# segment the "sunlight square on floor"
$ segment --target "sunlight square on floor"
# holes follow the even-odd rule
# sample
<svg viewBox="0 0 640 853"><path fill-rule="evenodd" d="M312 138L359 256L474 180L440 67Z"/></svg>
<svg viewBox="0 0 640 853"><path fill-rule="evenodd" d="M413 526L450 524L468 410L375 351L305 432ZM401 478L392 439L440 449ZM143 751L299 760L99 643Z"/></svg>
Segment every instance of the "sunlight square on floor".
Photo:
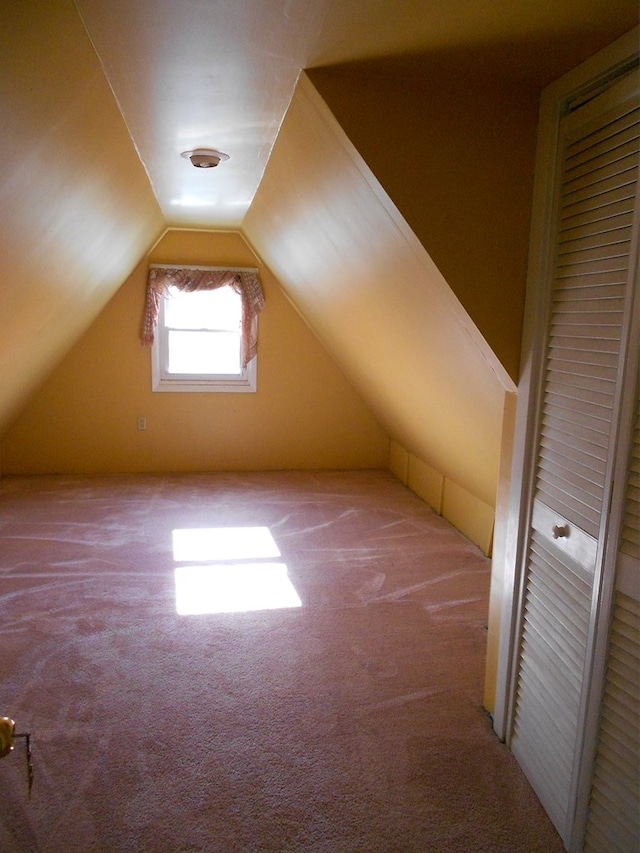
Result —
<svg viewBox="0 0 640 853"><path fill-rule="evenodd" d="M176 610L179 615L196 615L278 609L301 607L302 603L288 576L286 564L272 561L282 555L268 527L221 527L212 528L174 529L173 534L173 552L175 561L181 563L199 563L195 565L181 565L175 569Z"/></svg>
<svg viewBox="0 0 640 853"><path fill-rule="evenodd" d="M178 567L175 571L176 597L176 610L179 615L198 615L292 608L301 607L302 603L287 573L287 565L280 563L236 564L231 565L187 566Z"/></svg>
<svg viewBox="0 0 640 853"><path fill-rule="evenodd" d="M263 559L273 559L281 556L280 551L268 527L220 527L210 528L173 529L173 554L175 562Z"/></svg>

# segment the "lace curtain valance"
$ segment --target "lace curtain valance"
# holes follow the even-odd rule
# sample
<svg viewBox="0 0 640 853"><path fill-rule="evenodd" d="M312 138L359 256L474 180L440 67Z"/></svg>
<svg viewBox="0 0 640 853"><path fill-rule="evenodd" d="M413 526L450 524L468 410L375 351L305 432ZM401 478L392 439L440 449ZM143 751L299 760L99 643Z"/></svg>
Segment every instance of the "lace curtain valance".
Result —
<svg viewBox="0 0 640 853"><path fill-rule="evenodd" d="M142 339L143 344L149 345L153 344L161 300L167 293L170 285L186 292L217 289L228 285L242 297L242 364L243 370L256 354L257 348L257 316L264 307L264 298L257 272L231 269L151 267L149 271Z"/></svg>

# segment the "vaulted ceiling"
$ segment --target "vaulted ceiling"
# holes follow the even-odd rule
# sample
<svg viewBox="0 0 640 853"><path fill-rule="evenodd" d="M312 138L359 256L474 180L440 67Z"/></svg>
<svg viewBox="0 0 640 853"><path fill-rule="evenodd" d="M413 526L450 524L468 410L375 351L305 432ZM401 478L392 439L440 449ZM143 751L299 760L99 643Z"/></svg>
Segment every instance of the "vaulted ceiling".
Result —
<svg viewBox="0 0 640 853"><path fill-rule="evenodd" d="M637 19L636 3L623 0L447 0L273 0L76 0L77 6L169 226L240 226L258 187L301 69L393 57L456 57L456 65L527 81L538 89L632 27ZM179 154L197 147L210 147L227 153L231 158L211 174L198 173Z"/></svg>

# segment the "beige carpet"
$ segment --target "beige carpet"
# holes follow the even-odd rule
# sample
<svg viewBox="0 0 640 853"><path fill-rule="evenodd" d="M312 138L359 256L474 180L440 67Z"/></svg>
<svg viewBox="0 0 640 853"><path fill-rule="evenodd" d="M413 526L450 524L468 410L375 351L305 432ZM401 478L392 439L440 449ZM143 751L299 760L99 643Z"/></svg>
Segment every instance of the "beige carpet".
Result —
<svg viewBox="0 0 640 853"><path fill-rule="evenodd" d="M477 550L388 473L371 471L80 478L11 478L0 481L0 710L32 733L35 779L31 801L27 796L23 743L0 763L0 851L8 853L143 853L362 853L562 851L562 845L507 749L495 737L481 705L490 563ZM205 581L193 600L195 609L212 610L223 599L240 608L238 596L246 591L259 607L260 580L273 570L267 593L284 582L287 608L190 615L176 613L176 567L187 579ZM240 528L241 549L212 552L206 548L228 528ZM196 553L174 551L174 530L196 531ZM248 528L261 528L275 545L253 554ZM214 584L224 573L232 586L224 592Z"/></svg>

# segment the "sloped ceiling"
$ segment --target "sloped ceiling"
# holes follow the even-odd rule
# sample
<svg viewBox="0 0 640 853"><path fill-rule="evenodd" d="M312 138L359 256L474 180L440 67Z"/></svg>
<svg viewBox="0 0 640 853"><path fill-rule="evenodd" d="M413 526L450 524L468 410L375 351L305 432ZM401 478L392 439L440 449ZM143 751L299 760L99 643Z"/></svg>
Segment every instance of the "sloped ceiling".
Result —
<svg viewBox="0 0 640 853"><path fill-rule="evenodd" d="M514 388L500 363L467 316L429 256L343 132L305 75L297 88L264 177L244 224L245 233L287 290L303 317L313 317L315 331L363 396L389 435L488 506L494 506L505 388Z"/></svg>
<svg viewBox="0 0 640 853"><path fill-rule="evenodd" d="M0 157L0 255L4 272L0 284L0 435L29 396L100 311L149 246L163 231L164 219L109 86L71 0L54 0L50 2L3 4L0 32Z"/></svg>
<svg viewBox="0 0 640 853"><path fill-rule="evenodd" d="M411 53L431 55L452 51L482 62L482 74L492 65L498 73L524 78L540 88L633 26L638 14L635 0L454 0L445 3L420 0L225 0L76 0L77 6L126 121L169 226L239 226L254 197L301 69ZM179 157L181 152L202 146L215 148L231 155L224 167L202 176Z"/></svg>
<svg viewBox="0 0 640 853"><path fill-rule="evenodd" d="M33 391L87 327L166 227L241 228L259 187L302 69L403 54L419 55L454 49L471 60L479 48L484 62L495 62L495 73L513 75L538 88L636 24L638 14L636 0L452 0L447 4L413 0L246 0L75 0L23 0L3 6L3 25L0 31L0 89L2 170L0 180L0 244L4 275L0 285L3 331L0 340L0 436ZM208 172L194 169L179 153L197 146L211 146L229 153L231 160ZM311 314L305 318L313 328L317 321Z"/></svg>

